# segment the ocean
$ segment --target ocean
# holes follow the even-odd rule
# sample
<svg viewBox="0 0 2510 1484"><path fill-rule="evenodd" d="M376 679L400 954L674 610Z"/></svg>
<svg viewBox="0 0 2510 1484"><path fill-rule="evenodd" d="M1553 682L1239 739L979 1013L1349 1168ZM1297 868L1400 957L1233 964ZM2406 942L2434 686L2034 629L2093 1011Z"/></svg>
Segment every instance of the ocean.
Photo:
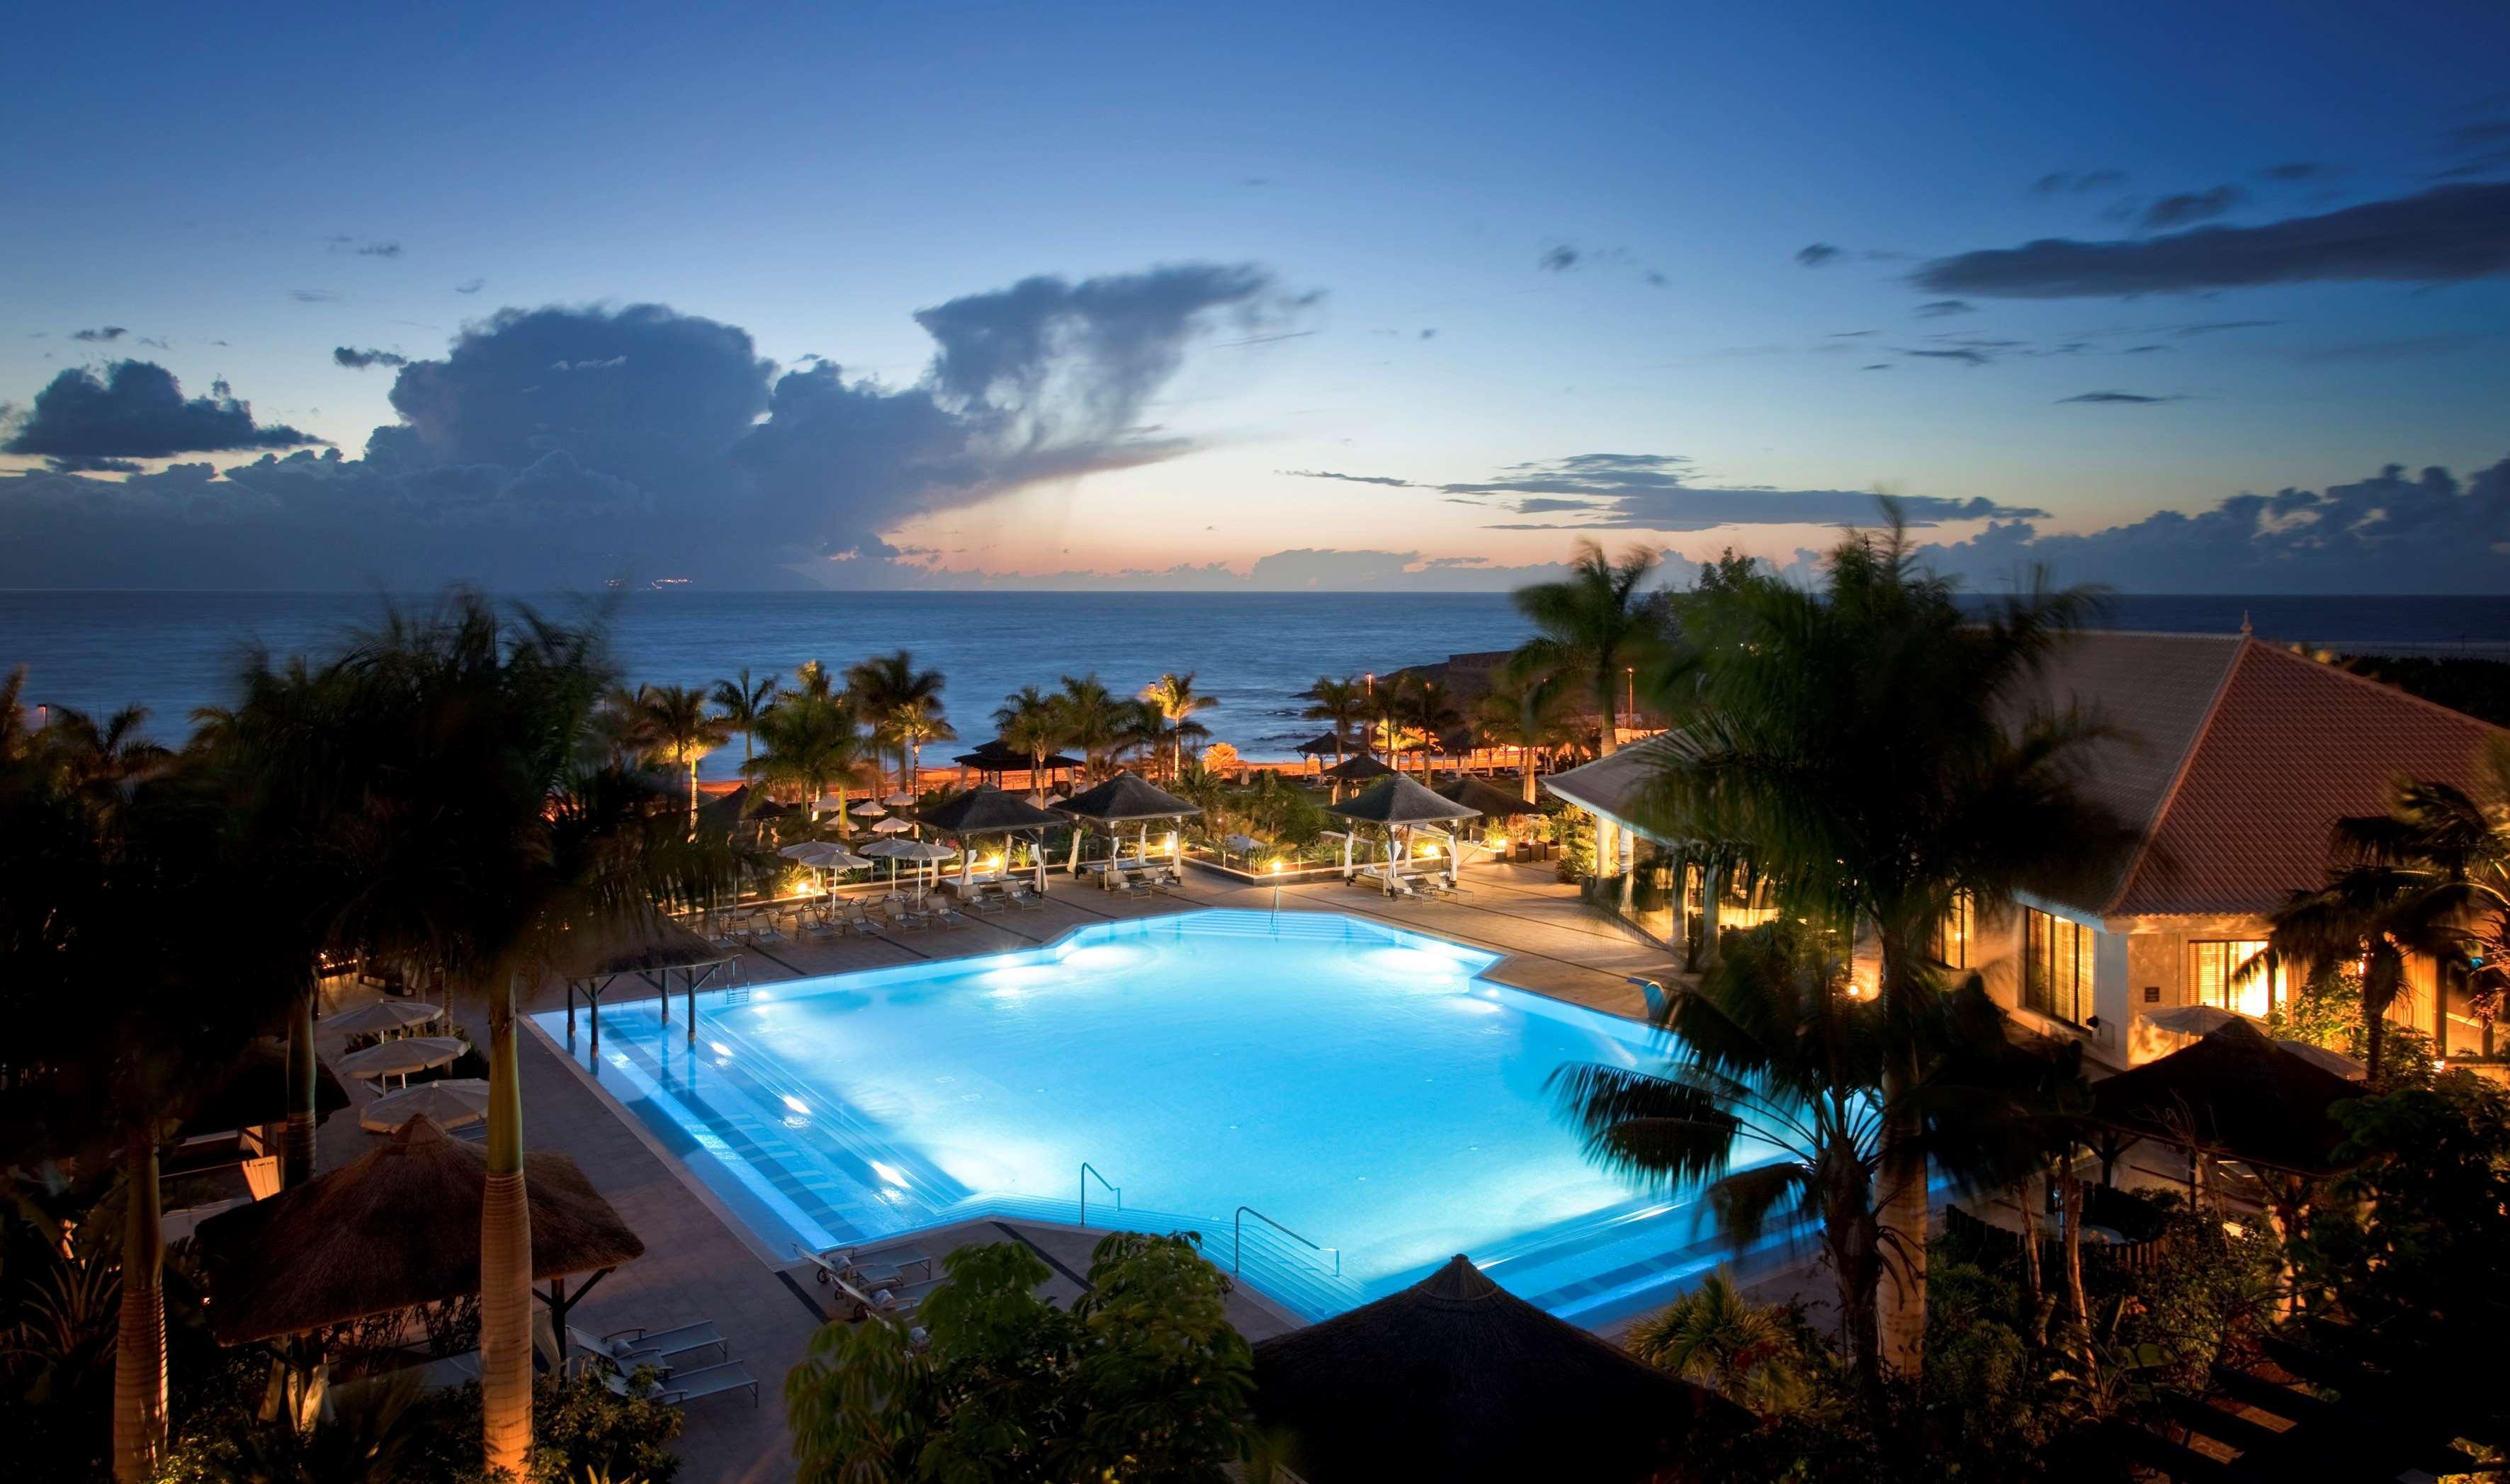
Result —
<svg viewBox="0 0 2510 1484"><path fill-rule="evenodd" d="M1461 653L1510 648L1528 632L1502 593L724 593L662 590L622 595L613 618L614 647L631 681L706 685L746 666L763 675L815 658L839 668L865 655L904 648L946 676L945 707L969 746L993 736L990 713L1009 691L1093 670L1119 694L1130 694L1163 671L1195 671L1198 687L1222 703L1202 720L1249 759L1281 758L1318 727L1299 719L1295 694L1320 675L1386 671ZM281 654L327 651L347 628L375 620L384 600L372 593L317 593L0 590L0 669L28 666L27 701L104 712L134 702L149 708L151 736L179 742L192 708L232 700L237 663L254 638ZM2245 613L2260 636L2342 649L2510 656L2510 595L2341 597L2123 595L2112 597L2104 627L2171 631L2236 631ZM742 751L738 739L701 768L705 778L734 777ZM558 595L527 599L554 616L578 613L587 599ZM945 743L926 749L934 762L962 749Z"/></svg>

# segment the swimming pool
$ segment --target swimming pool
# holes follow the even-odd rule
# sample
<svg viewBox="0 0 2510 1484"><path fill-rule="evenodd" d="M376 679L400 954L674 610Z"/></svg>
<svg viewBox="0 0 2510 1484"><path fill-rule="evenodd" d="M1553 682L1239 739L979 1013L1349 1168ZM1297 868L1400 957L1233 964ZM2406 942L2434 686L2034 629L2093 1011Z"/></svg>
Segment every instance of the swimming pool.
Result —
<svg viewBox="0 0 2510 1484"><path fill-rule="evenodd" d="M569 1046L562 1011L534 1018L779 1256L985 1214L1073 1222L1157 1231L1188 1227L1202 1233L1206 1253L1295 1312L1320 1317L1406 1285L1459 1251L1552 1313L1592 1320L1631 1309L1717 1257L1688 1204L1644 1197L1587 1163L1543 1090L1553 1068L1589 1061L1647 1066L1664 1054L1646 1026L1481 979L1499 956L1341 914L1204 911L1090 926L1043 948L703 994L694 1048L676 1005L666 1025L651 1000L609 1005L596 1057L585 1019Z"/></svg>

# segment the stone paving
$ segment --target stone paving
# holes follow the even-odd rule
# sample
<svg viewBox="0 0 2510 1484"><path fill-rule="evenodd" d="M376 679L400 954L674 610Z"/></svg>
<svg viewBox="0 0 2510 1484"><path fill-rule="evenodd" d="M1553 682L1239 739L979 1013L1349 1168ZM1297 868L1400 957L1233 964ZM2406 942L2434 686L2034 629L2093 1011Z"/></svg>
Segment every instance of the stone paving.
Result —
<svg viewBox="0 0 2510 1484"><path fill-rule="evenodd" d="M780 1402L781 1382L822 1320L822 1290L788 1253L779 1262L570 1060L531 1030L521 1052L527 1146L569 1154L645 1241L646 1254L606 1277L575 1313L577 1327L598 1333L638 1325L661 1328L710 1318L761 1384L757 1407L738 1393L692 1402L679 1448L686 1484L789 1480L795 1475ZM1505 954L1487 976L1510 985L1621 1014L1641 1014L1644 999L1627 977L1674 978L1662 950L1633 939L1587 909L1544 868L1492 863L1465 870L1469 900L1391 904L1373 892L1336 883L1282 886L1279 907L1358 914ZM1180 894L1124 899L1055 877L1042 910L975 916L962 929L765 944L741 954L741 981L752 984L1035 946L1093 922L1215 907L1266 910L1275 890L1192 869ZM937 1258L965 1243L1017 1238L1029 1241L1058 1270L1044 1291L1061 1303L1077 1295L1096 1235L1074 1228L978 1220L920 1236L917 1244ZM366 1151L379 1137L359 1130L355 1106L329 1118L322 1131L321 1165L330 1169ZM1230 1317L1251 1341L1295 1324L1257 1294L1235 1294ZM564 991L551 984L532 996L532 1010L560 1007ZM479 1007L455 1004L457 1021L484 1031ZM334 1008L371 996L350 988ZM371 1091L353 1084L351 1096L361 1104ZM338 1054L338 1040L322 1040L325 1056Z"/></svg>

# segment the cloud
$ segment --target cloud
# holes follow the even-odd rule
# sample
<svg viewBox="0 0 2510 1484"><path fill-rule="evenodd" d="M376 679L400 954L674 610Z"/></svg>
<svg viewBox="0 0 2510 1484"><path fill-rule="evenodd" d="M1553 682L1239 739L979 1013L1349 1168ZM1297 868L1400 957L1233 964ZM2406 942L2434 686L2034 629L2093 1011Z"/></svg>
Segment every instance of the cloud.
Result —
<svg viewBox="0 0 2510 1484"><path fill-rule="evenodd" d="M454 291L463 294L476 294L484 285L486 281L481 278L472 278L454 285Z"/></svg>
<svg viewBox="0 0 2510 1484"><path fill-rule="evenodd" d="M1841 339L1870 336L1876 332L1871 328L1841 332L1833 332L1825 338Z"/></svg>
<svg viewBox="0 0 2510 1484"><path fill-rule="evenodd" d="M2209 322L2163 326L2181 338L2192 338L2204 335L2250 328L2274 326L2282 322L2266 320L2240 320L2234 321Z"/></svg>
<svg viewBox="0 0 2510 1484"><path fill-rule="evenodd" d="M1409 480L1388 476L1356 475L1328 471L1279 470L1277 474L1289 476L1334 480L1404 488L1424 487Z"/></svg>
<svg viewBox="0 0 2510 1484"><path fill-rule="evenodd" d="M2028 521L1997 521L1964 542L1927 546L1922 552L1939 570L1966 577L1982 589L1999 586L2029 563L2046 563L2062 583L2105 583L2126 590L2173 592L2498 593L2510 587L2510 458L2462 479L2436 466L2412 475L2392 464L2370 478L2318 491L2288 487L2271 496L2238 493L2196 514L2165 510L2133 522L2080 535L2041 534Z"/></svg>
<svg viewBox="0 0 2510 1484"><path fill-rule="evenodd" d="M2157 344L2148 344L2128 348L2122 354L2135 355L2173 351L2172 346Z"/></svg>
<svg viewBox="0 0 2510 1484"><path fill-rule="evenodd" d="M2124 184L2128 176L2121 171L2111 169L2097 169L2085 171L2052 171L2036 179L2031 188L2035 193L2046 195L2067 192L2079 194L2113 188Z"/></svg>
<svg viewBox="0 0 2510 1484"><path fill-rule="evenodd" d="M402 254L403 247L399 242L391 241L369 242L359 246L354 249L357 255L389 258L398 257Z"/></svg>
<svg viewBox="0 0 2510 1484"><path fill-rule="evenodd" d="M407 364L407 358L396 353L372 349L361 350L344 346L333 349L332 358L335 363L345 368L363 369L378 365L398 367Z"/></svg>
<svg viewBox="0 0 2510 1484"><path fill-rule="evenodd" d="M1806 267L1820 267L1839 256L1842 249L1834 245L1823 243L1813 243L1796 251L1795 260L1801 265Z"/></svg>
<svg viewBox="0 0 2510 1484"><path fill-rule="evenodd" d="M654 305L509 309L466 326L442 355L398 366L389 397L396 420L371 432L361 457L301 453L228 466L187 465L116 482L57 472L0 478L0 585L312 587L369 581L426 587L459 576L495 588L596 587L610 575L668 573L722 587L796 587L827 580L832 557L889 560L884 533L910 518L1039 483L1171 459L1195 444L1142 426L1141 411L1215 328L1260 329L1291 321L1314 304L1252 266L1190 264L1074 282L1045 277L935 306L918 316L937 347L922 377L905 387L849 378L823 360L780 374L742 328ZM304 437L262 428L247 441L182 442L188 448L277 446ZM150 456L121 447L91 447L96 456Z"/></svg>
<svg viewBox="0 0 2510 1484"><path fill-rule="evenodd" d="M1921 305L1916 312L1920 317L1936 318L1959 315L1974 312L1975 306L1961 299L1939 299Z"/></svg>
<svg viewBox="0 0 2510 1484"><path fill-rule="evenodd" d="M2246 193L2234 185L2224 184L2202 192L2168 195L2157 200L2144 210L2141 224L2149 230L2180 226L2220 216L2246 200Z"/></svg>
<svg viewBox="0 0 2510 1484"><path fill-rule="evenodd" d="M295 302L304 303L321 303L336 301L340 296L334 291L319 289L297 288L288 291L288 297Z"/></svg>
<svg viewBox="0 0 2510 1484"><path fill-rule="evenodd" d="M2193 291L2301 282L2453 283L2510 271L2510 183L2445 185L2409 197L2368 203L2325 213L2251 227L2209 226L2137 241L2085 242L2049 238L2015 248L1973 251L1930 261L1913 277L1926 290L2004 297L2096 297Z"/></svg>
<svg viewBox="0 0 2510 1484"><path fill-rule="evenodd" d="M1548 248L1538 259L1538 268L1552 272L1565 272L1576 267L1580 259L1579 249L1563 244Z"/></svg>
<svg viewBox="0 0 2510 1484"><path fill-rule="evenodd" d="M1420 330L1417 339L1426 341L1435 338L1438 333L1437 327L1426 327Z"/></svg>
<svg viewBox="0 0 2510 1484"><path fill-rule="evenodd" d="M1596 453L1512 465L1488 480L1433 486L1450 497L1521 515L1559 514L1573 518L1493 525L1493 529L1630 529L1675 532L1742 524L1841 524L1872 519L1875 497L1864 492L1699 486L1692 483L1692 461L1681 455ZM2017 518L2040 513L1985 501L1914 495L1906 501L1913 523L1923 525L1958 519Z"/></svg>
<svg viewBox="0 0 2510 1484"><path fill-rule="evenodd" d="M83 328L71 333L70 338L75 341L95 343L112 342L121 338L129 332L125 327L118 325L106 325L93 328Z"/></svg>
<svg viewBox="0 0 2510 1484"><path fill-rule="evenodd" d="M2150 396L2115 391L2098 391L2058 399L2058 404L2078 403L2150 404L2187 400L2182 395Z"/></svg>
<svg viewBox="0 0 2510 1484"><path fill-rule="evenodd" d="M2461 178L2510 170L2510 119L2497 119L2465 124L2453 129L2442 138L2443 153L2455 157L2455 163L2437 172L2440 178Z"/></svg>
<svg viewBox="0 0 2510 1484"><path fill-rule="evenodd" d="M1988 364L1993 358L1982 350L1966 348L1945 349L1898 349L1897 355L1925 359L1954 361L1973 366Z"/></svg>
<svg viewBox="0 0 2510 1484"><path fill-rule="evenodd" d="M288 427L256 425L248 404L232 397L224 381L211 384L211 396L185 400L173 375L154 362L126 361L113 363L102 377L87 368L63 371L34 397L31 409L0 452L48 458L58 469L128 470L127 460L168 457L178 453L303 446L325 441Z"/></svg>
<svg viewBox="0 0 2510 1484"><path fill-rule="evenodd" d="M2297 183L2327 179L2340 172L2334 167L2322 162L2288 162L2267 167L2258 172L2261 178L2276 182Z"/></svg>

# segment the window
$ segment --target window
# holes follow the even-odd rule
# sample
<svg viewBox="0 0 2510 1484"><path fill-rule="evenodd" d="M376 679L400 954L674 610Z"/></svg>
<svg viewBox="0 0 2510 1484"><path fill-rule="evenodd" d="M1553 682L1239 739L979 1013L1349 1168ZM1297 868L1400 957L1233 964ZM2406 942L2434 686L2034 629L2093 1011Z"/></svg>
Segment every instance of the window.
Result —
<svg viewBox="0 0 2510 1484"><path fill-rule="evenodd" d="M1937 922L1929 947L1930 955L1946 968L1959 970L1968 968L1967 950L1974 925L1972 904L1966 894L1957 894L1950 907Z"/></svg>
<svg viewBox="0 0 2510 1484"><path fill-rule="evenodd" d="M2027 909L2023 999L2025 1008L2076 1025L2094 1011L2094 930L2035 909Z"/></svg>
<svg viewBox="0 0 2510 1484"><path fill-rule="evenodd" d="M2263 940L2221 940L2192 942L2191 1003L2220 1008L2257 1018L2265 1018L2273 1005L2272 975L2261 970L2242 980L2238 975L2240 967L2267 947Z"/></svg>

